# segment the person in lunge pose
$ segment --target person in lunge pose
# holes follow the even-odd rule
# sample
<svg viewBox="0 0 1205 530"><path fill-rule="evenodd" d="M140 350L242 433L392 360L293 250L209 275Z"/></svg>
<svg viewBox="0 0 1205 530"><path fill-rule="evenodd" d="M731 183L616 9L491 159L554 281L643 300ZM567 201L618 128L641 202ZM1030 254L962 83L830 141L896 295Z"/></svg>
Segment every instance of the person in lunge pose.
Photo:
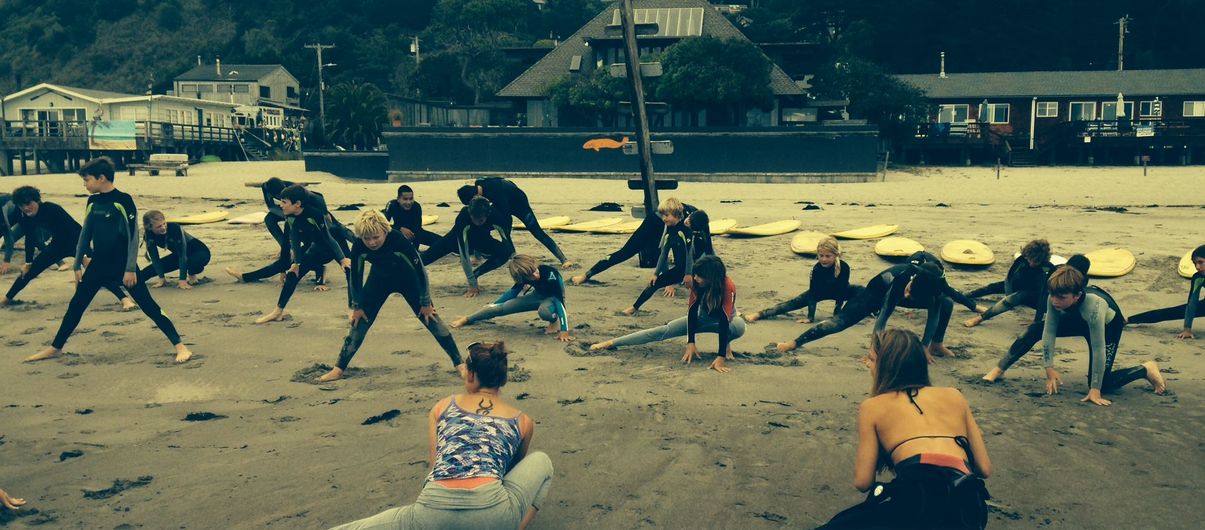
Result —
<svg viewBox="0 0 1205 530"><path fill-rule="evenodd" d="M27 361L38 361L59 355L99 289L116 281L122 282L142 312L148 316L175 347L177 363L189 361L192 353L182 341L173 324L152 297L145 284L137 281L137 256L139 244L139 226L136 206L129 195L116 189L114 183L114 163L107 157L100 157L85 164L79 171L86 189L92 195L88 198L85 219L76 249L74 267L78 285L50 347L28 358ZM86 252L92 256L86 270L82 270L83 258Z"/></svg>
<svg viewBox="0 0 1205 530"><path fill-rule="evenodd" d="M423 263L413 245L401 233L391 229L385 217L379 212L370 210L362 213L352 229L357 238L351 250L353 264L348 283L349 317L350 330L344 341L336 366L318 379L321 383L340 379L366 336L387 299L392 293L400 293L415 314L448 355L454 367L464 375L464 365L453 337L436 312L430 295L429 282ZM371 264L371 270L365 283L364 272L366 262Z"/></svg>
<svg viewBox="0 0 1205 530"><path fill-rule="evenodd" d="M392 224L393 229L402 233L417 249L420 244L429 247L439 240L440 236L423 228L423 212L421 204L416 201L413 189L409 186L404 184L398 187L396 200L390 201L383 210L386 217Z"/></svg>
<svg viewBox="0 0 1205 530"><path fill-rule="evenodd" d="M1035 321L1043 320L1046 307L1046 280L1054 270L1054 266L1050 263L1050 246L1047 240L1039 239L1028 242L1022 249L1020 255L1015 259L1003 281L993 283L967 293L968 297L975 299L988 294L1005 294L1002 299L981 314L971 318L963 324L968 327L972 327L1021 305L1033 308L1037 311Z"/></svg>
<svg viewBox="0 0 1205 530"><path fill-rule="evenodd" d="M562 268L567 268L573 265L565 256L557 244L544 230L539 224L526 193L510 180L497 177L485 177L477 180L474 185L461 187L457 192L462 203L467 205L473 196L481 196L489 199L496 209L508 217L512 216L520 220L531 234L547 248L561 263Z"/></svg>
<svg viewBox="0 0 1205 530"><path fill-rule="evenodd" d="M1176 337L1182 339L1195 339L1192 329L1200 302L1200 294L1205 283L1205 245L1200 245L1192 252L1191 259L1196 271L1190 278L1187 302L1181 305L1139 313L1127 319L1127 324L1138 324L1155 323L1183 318L1183 328Z"/></svg>
<svg viewBox="0 0 1205 530"><path fill-rule="evenodd" d="M595 263L587 272L574 276L571 280L576 285L582 284L606 270L635 256L642 250L646 248L655 248L666 228L662 217L654 212L646 212L645 218L634 233L629 238L620 249ZM656 211L669 211L679 218L687 217L698 209L693 206L683 203L672 197L663 200Z"/></svg>
<svg viewBox="0 0 1205 530"><path fill-rule="evenodd" d="M847 261L842 260L839 246L836 240L832 237L821 240L817 247L817 262L811 272L809 288L796 297L766 309L746 316L747 322L755 322L760 319L772 317L807 306L807 317L798 320L799 323L811 323L815 321L815 315L818 302L825 300L835 300L834 315L839 312L844 304L861 290L861 286L850 286L849 281L851 268Z"/></svg>
<svg viewBox="0 0 1205 530"><path fill-rule="evenodd" d="M187 233L180 224L167 222L163 213L157 210L152 210L145 213L143 217L144 235L151 264L139 271L139 282L145 282L154 277L158 278L152 287L161 287L166 285L165 274L179 270L178 289L190 289L199 282L198 276L209 262L211 257L208 247L200 240ZM159 254L159 248L172 252L161 259Z"/></svg>
<svg viewBox="0 0 1205 530"><path fill-rule="evenodd" d="M563 278L558 270L553 267L539 264L535 258L525 255L516 255L510 260L509 271L516 284L493 303L471 315L459 318L450 325L455 329L472 323L521 312L536 311L541 319L549 322L545 332L549 334L557 333L560 341L569 342L575 339L568 332L567 313L565 307L565 287ZM531 292L524 293L529 287Z"/></svg>
<svg viewBox="0 0 1205 530"><path fill-rule="evenodd" d="M422 253L422 261L426 264L430 264L452 252L457 252L469 286L464 296L469 299L478 295L480 291L478 281L481 276L506 264L515 253L511 233L511 224L510 217L492 206L489 200L483 197L474 197L459 213L451 230L435 244ZM470 257L474 252L487 256L487 260L475 269L471 265Z"/></svg>

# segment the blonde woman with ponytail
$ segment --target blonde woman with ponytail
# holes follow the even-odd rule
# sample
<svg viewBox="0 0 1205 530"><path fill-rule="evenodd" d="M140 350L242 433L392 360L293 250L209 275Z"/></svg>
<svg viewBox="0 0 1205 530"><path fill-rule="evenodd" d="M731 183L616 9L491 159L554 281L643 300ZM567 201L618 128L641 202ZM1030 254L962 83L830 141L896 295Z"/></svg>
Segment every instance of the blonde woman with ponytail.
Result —
<svg viewBox="0 0 1205 530"><path fill-rule="evenodd" d="M855 294L858 288L849 286L850 266L841 260L841 250L836 240L830 237L822 240L817 247L817 262L812 270L809 289L789 300L747 316L747 321L754 322L760 319L772 317L805 307L809 308L807 318L799 319L798 323L811 323L815 321L815 315L818 302L824 300L835 300L834 314L840 310L843 304Z"/></svg>

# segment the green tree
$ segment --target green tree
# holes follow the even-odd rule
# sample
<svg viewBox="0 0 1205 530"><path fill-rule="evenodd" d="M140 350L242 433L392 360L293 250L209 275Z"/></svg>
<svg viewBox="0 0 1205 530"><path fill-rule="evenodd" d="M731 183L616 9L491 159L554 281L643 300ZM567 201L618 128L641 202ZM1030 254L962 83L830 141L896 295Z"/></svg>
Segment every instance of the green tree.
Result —
<svg viewBox="0 0 1205 530"><path fill-rule="evenodd" d="M749 107L768 109L773 106L773 94L770 88L771 63L753 43L742 39L720 39L712 37L698 37L683 40L667 49L662 60L664 74L657 80L655 94L658 99L693 112L704 109L712 109L725 116L732 125L741 124L740 114Z"/></svg>
<svg viewBox="0 0 1205 530"><path fill-rule="evenodd" d="M491 95L510 79L509 75L515 68L508 64L501 51L503 47L521 44L520 35L524 34L529 14L536 6L528 0L440 0L433 11L431 24L423 34L425 41L435 43L436 47L455 59L459 67L459 80L473 91L472 103L480 103L484 97Z"/></svg>
<svg viewBox="0 0 1205 530"><path fill-rule="evenodd" d="M336 85L326 92L327 106L327 135L332 142L355 150L368 149L378 144L382 127L386 119L386 100L383 92L372 83L349 82Z"/></svg>
<svg viewBox="0 0 1205 530"><path fill-rule="evenodd" d="M901 81L870 61L854 57L843 59L821 69L811 81L812 86L811 93L820 99L849 99L848 110L852 118L866 119L879 125L882 135L892 140L912 133L914 125L928 119L927 105L923 92Z"/></svg>
<svg viewBox="0 0 1205 530"><path fill-rule="evenodd" d="M627 83L622 79L612 77L606 70L598 69L591 75L570 75L563 78L550 88L550 97L561 113L562 124L592 126L613 126L615 123L617 102L627 97Z"/></svg>

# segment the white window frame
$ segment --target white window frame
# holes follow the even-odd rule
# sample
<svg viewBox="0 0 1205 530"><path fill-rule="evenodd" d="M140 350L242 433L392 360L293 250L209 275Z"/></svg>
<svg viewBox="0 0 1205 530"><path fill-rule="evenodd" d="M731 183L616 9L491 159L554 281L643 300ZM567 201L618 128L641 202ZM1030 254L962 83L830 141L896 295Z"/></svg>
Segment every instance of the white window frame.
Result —
<svg viewBox="0 0 1205 530"><path fill-rule="evenodd" d="M1036 103L1036 118L1057 118L1059 115L1059 111L1060 103L1055 101L1040 101ZM1054 110L1050 110L1052 106Z"/></svg>
<svg viewBox="0 0 1205 530"><path fill-rule="evenodd" d="M1117 101L1106 101L1101 103L1101 119L1107 121L1114 121L1118 120L1116 113L1116 109ZM1131 101L1125 101L1125 117L1131 120L1135 118L1134 111L1134 103ZM1106 108L1109 107L1114 107L1113 117L1107 117Z"/></svg>
<svg viewBox="0 0 1205 530"><path fill-rule="evenodd" d="M1097 118L1097 103L1094 101L1074 101L1070 103L1069 110L1069 117L1070 121L1095 121ZM1077 118L1074 108L1078 105L1090 105L1091 113L1089 117L1085 118Z"/></svg>
<svg viewBox="0 0 1205 530"><path fill-rule="evenodd" d="M938 106L938 122L943 123L964 124L969 123L969 104L943 104ZM960 109L965 119L960 121L956 120ZM950 114L948 121L945 119L948 110Z"/></svg>
<svg viewBox="0 0 1205 530"><path fill-rule="evenodd" d="M1148 118L1161 117L1162 111L1158 114L1154 113L1154 106L1157 100L1147 100L1145 101L1141 101L1139 107L1139 117Z"/></svg>
<svg viewBox="0 0 1205 530"><path fill-rule="evenodd" d="M1183 112L1182 116L1186 118L1200 118L1205 117L1205 101L1183 101Z"/></svg>
<svg viewBox="0 0 1205 530"><path fill-rule="evenodd" d="M180 91L182 95L195 95L197 91L197 83L182 83L180 86Z"/></svg>
<svg viewBox="0 0 1205 530"><path fill-rule="evenodd" d="M1011 115L1011 104L1006 103L987 104L987 115L989 124L1006 124L1010 123ZM1003 108L1004 114L1004 119L1001 121L996 119L996 113Z"/></svg>

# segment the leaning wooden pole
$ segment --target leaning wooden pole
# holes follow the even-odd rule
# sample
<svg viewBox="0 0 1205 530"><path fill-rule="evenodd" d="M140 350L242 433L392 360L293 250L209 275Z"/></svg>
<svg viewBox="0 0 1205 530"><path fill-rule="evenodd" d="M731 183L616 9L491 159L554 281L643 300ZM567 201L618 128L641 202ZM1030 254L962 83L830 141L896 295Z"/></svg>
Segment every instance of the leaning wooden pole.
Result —
<svg viewBox="0 0 1205 530"><path fill-rule="evenodd" d="M641 175L644 186L644 204L646 216L655 215L659 202L652 159L647 116L640 65L640 58L635 27L632 0L623 0L620 8L626 59L625 63L627 76L632 94L632 115L635 125L636 146L638 151Z"/></svg>

